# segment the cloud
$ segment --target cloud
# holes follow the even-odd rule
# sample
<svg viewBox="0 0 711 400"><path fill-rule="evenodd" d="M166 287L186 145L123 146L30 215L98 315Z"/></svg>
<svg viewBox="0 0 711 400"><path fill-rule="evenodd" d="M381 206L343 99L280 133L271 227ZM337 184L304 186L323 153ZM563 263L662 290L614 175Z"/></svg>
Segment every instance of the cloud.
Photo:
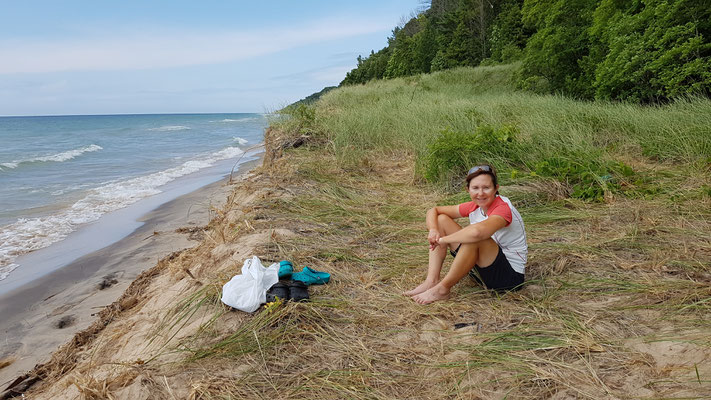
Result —
<svg viewBox="0 0 711 400"><path fill-rule="evenodd" d="M345 78L347 72L349 72L353 69L353 65L346 65L344 66L337 66L326 68L322 70L314 72L312 75L312 79L319 81L327 81L334 82L334 84L337 84Z"/></svg>
<svg viewBox="0 0 711 400"><path fill-rule="evenodd" d="M351 51L352 52L344 52L333 54L329 56L329 59L340 61L355 61L360 53Z"/></svg>
<svg viewBox="0 0 711 400"><path fill-rule="evenodd" d="M330 65L332 66L321 67L274 77L273 80L278 81L288 81L290 82L302 80L307 80L319 82L332 82L336 84L345 78L346 73L353 69L353 65Z"/></svg>
<svg viewBox="0 0 711 400"><path fill-rule="evenodd" d="M303 26L283 27L251 31L198 32L161 32L151 31L123 34L119 36L70 39L0 41L0 51L3 61L0 65L0 74L39 73L70 71L136 70L211 64L247 59L309 44L372 33L388 29L389 22L342 20L331 19L312 22Z"/></svg>

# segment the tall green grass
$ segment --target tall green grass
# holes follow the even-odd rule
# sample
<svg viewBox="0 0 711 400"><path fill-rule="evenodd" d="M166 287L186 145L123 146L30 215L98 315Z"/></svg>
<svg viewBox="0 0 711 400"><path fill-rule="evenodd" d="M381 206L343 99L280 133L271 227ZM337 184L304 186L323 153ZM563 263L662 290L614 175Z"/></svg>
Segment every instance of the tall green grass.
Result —
<svg viewBox="0 0 711 400"><path fill-rule="evenodd" d="M699 98L681 99L669 105L654 107L604 102L583 102L559 96L541 95L515 91L513 83L519 65L510 65L457 69L342 88L329 92L315 106L313 113L301 111L295 120L301 121L307 114L309 130L328 139L340 161L346 165L353 165L373 151L386 154L393 149L412 151L417 156L418 174L430 181L451 186L470 164L483 161L492 162L510 176L546 176L570 184L573 197L594 199L632 180L634 170L627 164L631 158L655 162L688 163L706 167L711 159L711 100ZM447 148L459 146L460 154L455 155Z"/></svg>

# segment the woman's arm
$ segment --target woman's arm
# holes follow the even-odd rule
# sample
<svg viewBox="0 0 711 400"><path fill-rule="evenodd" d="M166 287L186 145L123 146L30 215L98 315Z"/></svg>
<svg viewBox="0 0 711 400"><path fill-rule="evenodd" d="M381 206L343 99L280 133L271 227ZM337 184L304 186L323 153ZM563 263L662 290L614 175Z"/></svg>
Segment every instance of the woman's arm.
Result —
<svg viewBox="0 0 711 400"><path fill-rule="evenodd" d="M498 215L492 215L484 221L470 225L450 235L438 239L438 244L459 243L475 243L489 238L498 230L506 226L506 220L502 217Z"/></svg>
<svg viewBox="0 0 711 400"><path fill-rule="evenodd" d="M436 206L428 210L426 217L426 222L428 229L433 230L438 230L438 216L442 214L446 215L453 219L461 218L462 217L459 212L459 209L457 205L452 205L450 206Z"/></svg>
<svg viewBox="0 0 711 400"><path fill-rule="evenodd" d="M459 212L459 207L455 205L450 206L436 206L427 211L426 218L426 223L428 230L429 228L428 240L430 244L430 249L433 249L437 246L440 239L440 232L438 224L438 216L442 214L446 215L453 219L460 218L462 217Z"/></svg>

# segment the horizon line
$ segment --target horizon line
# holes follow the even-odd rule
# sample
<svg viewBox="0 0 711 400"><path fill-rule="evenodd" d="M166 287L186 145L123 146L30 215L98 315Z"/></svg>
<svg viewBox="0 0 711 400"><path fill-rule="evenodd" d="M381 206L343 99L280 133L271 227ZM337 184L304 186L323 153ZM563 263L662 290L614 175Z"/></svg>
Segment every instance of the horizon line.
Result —
<svg viewBox="0 0 711 400"><path fill-rule="evenodd" d="M0 115L0 118L16 118L39 117L69 117L92 116L100 117L103 116L138 116L161 115L207 115L230 114L257 114L268 115L274 113L256 112L168 112L166 113L109 113L87 114L55 114L33 115Z"/></svg>

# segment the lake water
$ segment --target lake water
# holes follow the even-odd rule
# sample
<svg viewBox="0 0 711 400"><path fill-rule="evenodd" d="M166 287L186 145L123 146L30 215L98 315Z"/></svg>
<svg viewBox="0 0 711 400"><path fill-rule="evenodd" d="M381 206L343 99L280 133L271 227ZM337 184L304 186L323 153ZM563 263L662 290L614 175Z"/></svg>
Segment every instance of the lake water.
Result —
<svg viewBox="0 0 711 400"><path fill-rule="evenodd" d="M14 262L19 256L64 240L69 234L103 216L160 193L167 184L175 185L196 175L211 176L228 174L234 165L254 158L254 151L245 156L245 151L262 142L264 130L268 123L266 114L235 114L124 115L86 116L0 117L0 280L7 278L19 265Z"/></svg>

